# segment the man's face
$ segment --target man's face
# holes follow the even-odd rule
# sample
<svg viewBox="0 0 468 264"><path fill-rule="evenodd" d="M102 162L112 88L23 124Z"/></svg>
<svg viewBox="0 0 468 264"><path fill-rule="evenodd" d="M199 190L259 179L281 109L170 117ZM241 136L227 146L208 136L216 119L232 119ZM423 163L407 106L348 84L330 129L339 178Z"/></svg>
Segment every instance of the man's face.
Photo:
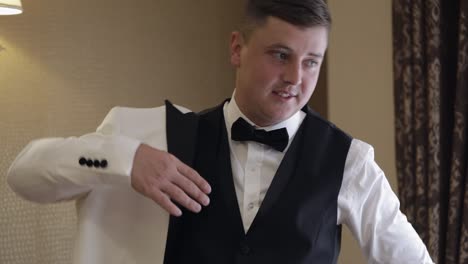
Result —
<svg viewBox="0 0 468 264"><path fill-rule="evenodd" d="M328 41L328 29L322 26L317 26L306 28L301 28L274 17L269 17L264 25L258 26L251 34L247 42L240 32L233 32L231 38L231 62L237 69L235 99L241 111L258 126L269 126L285 120L301 109L309 100L315 88L318 78L321 65Z"/></svg>

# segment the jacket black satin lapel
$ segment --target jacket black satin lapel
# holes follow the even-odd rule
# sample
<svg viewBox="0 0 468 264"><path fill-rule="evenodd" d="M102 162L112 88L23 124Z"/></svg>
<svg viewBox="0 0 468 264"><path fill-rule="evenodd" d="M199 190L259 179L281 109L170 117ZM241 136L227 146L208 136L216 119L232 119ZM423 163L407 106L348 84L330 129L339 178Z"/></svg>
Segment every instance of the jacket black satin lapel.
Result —
<svg viewBox="0 0 468 264"><path fill-rule="evenodd" d="M194 112L182 113L172 104L167 100L165 101L166 109L166 134L168 147L168 151L189 166L193 166L195 151L199 118Z"/></svg>
<svg viewBox="0 0 468 264"><path fill-rule="evenodd" d="M193 167L196 150L196 146L199 118L194 112L182 113L167 100L165 101L166 111L166 132L168 151L184 163L191 167ZM174 216L170 216L167 238L164 263L167 263L167 260L173 259L177 251L177 240L181 234L180 226L182 219ZM179 206L184 213L186 210Z"/></svg>
<svg viewBox="0 0 468 264"><path fill-rule="evenodd" d="M211 176L212 180L217 182L218 190L213 190L223 197L225 205L225 211L228 215L227 218L231 220L236 230L240 230L238 234L244 236L245 234L234 185L231 165L229 144L228 140L223 111L223 104L206 114L201 114L199 136L205 138L201 141L207 143L202 145L204 145L205 153L203 156L211 157L211 166L215 166L214 175Z"/></svg>

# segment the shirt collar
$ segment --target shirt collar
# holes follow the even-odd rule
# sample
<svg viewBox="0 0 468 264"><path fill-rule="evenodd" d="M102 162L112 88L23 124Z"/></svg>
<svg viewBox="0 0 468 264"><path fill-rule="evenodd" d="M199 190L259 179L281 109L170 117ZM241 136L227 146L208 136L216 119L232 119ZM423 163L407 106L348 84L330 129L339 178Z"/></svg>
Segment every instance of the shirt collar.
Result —
<svg viewBox="0 0 468 264"><path fill-rule="evenodd" d="M297 112L289 118L283 121L273 125L265 127L260 127L256 125L242 113L237 104L234 97L235 91L230 101L227 101L224 106L224 114L229 134L233 123L240 117L244 119L250 124L258 129L263 129L267 131L273 130L275 129L286 128L288 132L289 138L290 140L294 136L306 115L302 110Z"/></svg>

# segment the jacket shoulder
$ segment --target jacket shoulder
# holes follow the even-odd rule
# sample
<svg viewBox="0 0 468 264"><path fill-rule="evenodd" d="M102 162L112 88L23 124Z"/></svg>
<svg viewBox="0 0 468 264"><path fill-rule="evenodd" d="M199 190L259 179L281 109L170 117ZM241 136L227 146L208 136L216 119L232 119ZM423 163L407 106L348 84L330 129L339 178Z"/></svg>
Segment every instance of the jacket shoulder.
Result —
<svg viewBox="0 0 468 264"><path fill-rule="evenodd" d="M113 107L106 116L103 121L97 129L97 132L105 134L113 134L117 133L137 138L143 138L149 134L159 131L164 132L166 125L166 105L150 108L139 108L119 106ZM191 112L188 108L181 106L174 105L180 112L184 113Z"/></svg>

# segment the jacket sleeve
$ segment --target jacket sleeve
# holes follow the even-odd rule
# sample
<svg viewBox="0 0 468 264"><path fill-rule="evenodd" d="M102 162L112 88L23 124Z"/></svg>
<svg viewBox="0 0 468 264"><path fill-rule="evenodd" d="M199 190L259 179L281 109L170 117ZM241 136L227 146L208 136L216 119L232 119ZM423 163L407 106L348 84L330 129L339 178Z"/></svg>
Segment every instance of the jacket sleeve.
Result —
<svg viewBox="0 0 468 264"><path fill-rule="evenodd" d="M150 127L143 125L145 116L136 110L115 107L108 114L96 132L77 137L61 138L49 138L34 140L27 145L19 154L10 167L7 174L7 181L12 190L25 199L41 203L48 203L73 199L84 196L94 188L110 185L116 186L120 185L129 186L134 155L143 138L143 134L153 132L153 135L159 133L164 135L164 128L165 124L163 107L153 108L151 114L155 119ZM93 164L84 164L83 161L93 161ZM140 125L142 130L153 130L144 132L139 129ZM154 146L163 148L165 146ZM96 167L94 161L98 162Z"/></svg>

